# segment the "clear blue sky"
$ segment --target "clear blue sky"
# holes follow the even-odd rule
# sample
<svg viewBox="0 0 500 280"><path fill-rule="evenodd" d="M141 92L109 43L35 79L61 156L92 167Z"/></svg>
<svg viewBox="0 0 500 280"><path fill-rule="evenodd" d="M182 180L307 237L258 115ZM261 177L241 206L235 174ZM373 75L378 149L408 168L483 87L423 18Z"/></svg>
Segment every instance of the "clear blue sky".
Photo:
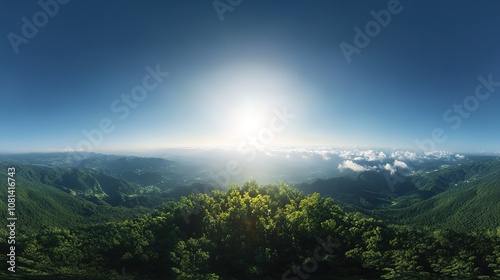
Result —
<svg viewBox="0 0 500 280"><path fill-rule="evenodd" d="M90 148L94 151L106 151L198 145L235 145L269 128L269 123L274 117L273 108L296 116L285 125L277 122L282 130L273 132L272 144L307 144L352 145L420 149L414 141L432 137L433 129L440 128L447 138L441 144L433 140L436 149L460 152L500 151L500 87L486 98L487 87L479 88L483 101L474 96L479 75L500 82L500 39L498 35L500 2L491 1L402 1L397 5L391 1L266 1L246 0L219 16L211 1L76 1L49 7L53 13L44 25L43 9L37 2L7 0L0 3L1 32L0 49L0 115L1 123L0 152L22 152L54 150L88 148L82 141L89 141L81 131L87 130L96 138ZM355 47L356 26L362 29L375 18L369 11L386 10L392 6L391 20L347 61L340 46L342 41ZM148 86L156 85L140 102L126 103L120 96L129 94L148 75L147 66L170 74L157 83L153 78L148 80ZM40 26L35 35L23 36L23 17L33 24L34 16ZM458 112L454 106L465 102L475 110ZM92 134L103 119L105 128L114 131ZM447 121L443 116L448 109Z"/></svg>

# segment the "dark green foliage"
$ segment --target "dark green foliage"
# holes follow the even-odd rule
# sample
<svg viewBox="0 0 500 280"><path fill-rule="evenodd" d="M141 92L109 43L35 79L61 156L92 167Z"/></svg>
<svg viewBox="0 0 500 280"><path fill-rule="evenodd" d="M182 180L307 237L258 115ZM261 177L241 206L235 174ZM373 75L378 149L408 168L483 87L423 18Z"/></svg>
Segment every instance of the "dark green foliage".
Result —
<svg viewBox="0 0 500 280"><path fill-rule="evenodd" d="M141 213L145 213L147 209L138 207L133 209L129 209L122 207L112 207L107 204L98 205L82 197L69 194L61 190L45 184L36 183L19 178L16 182L18 186L16 190L16 206L20 221L22 224L21 230L36 230L43 226L51 226L68 228L80 225L90 225L103 222L129 219L135 217ZM7 213L6 199L1 199L0 202L0 208L6 211L0 211L0 219L4 220ZM7 188L3 181L0 185L0 195L4 198L7 196ZM4 228L1 228L0 232L4 232Z"/></svg>
<svg viewBox="0 0 500 280"><path fill-rule="evenodd" d="M374 171L366 171L358 173L353 176L347 176L335 178L331 178L326 180L319 179L309 184L300 184L295 186L307 194L317 192L324 196L331 197L345 203L357 206L363 209L372 209L390 205L393 198L398 195L409 195L417 192L415 185L411 182L411 178L405 178L400 182L396 182L392 189L387 180L386 174Z"/></svg>
<svg viewBox="0 0 500 280"><path fill-rule="evenodd" d="M129 276L138 279L343 279L410 279L460 277L465 280L480 277L500 277L500 227L479 234L388 225L383 222L357 212L347 213L331 198L325 198L316 193L307 195L284 184L278 185L259 186L253 181L240 186L232 186L226 191L215 190L208 194L202 193L181 198L178 202L167 202L162 209L136 219L68 229L58 227L45 227L41 231L25 234L19 242L19 272L25 275L63 275L91 279L122 279ZM6 248L2 243L2 255Z"/></svg>
<svg viewBox="0 0 500 280"><path fill-rule="evenodd" d="M352 176L347 176L325 180L317 180L309 184L301 184L296 187L307 193L318 192L322 195L334 198L346 209L362 212L385 220L391 223L432 227L438 229L443 228L466 232L492 229L500 226L500 164L500 160L490 157L480 161L451 165L443 165L431 166L436 169L421 169L414 174L397 180L392 190L386 179L387 174L371 171L357 173Z"/></svg>
<svg viewBox="0 0 500 280"><path fill-rule="evenodd" d="M403 223L420 226L427 226L439 229L444 228L465 232L489 230L500 226L500 161L494 160L451 167L436 171L435 174L418 175L414 177L415 182L432 182L418 187L436 191L439 184L442 190L429 198L414 202L395 209L385 209L377 212L380 216L390 218L391 222Z"/></svg>
<svg viewBox="0 0 500 280"><path fill-rule="evenodd" d="M458 230L466 232L474 230L484 230L500 226L500 181L492 181L463 189L451 190L445 193L438 194L425 201L412 205L400 212L401 214L401 219L407 222L424 226L431 226Z"/></svg>
<svg viewBox="0 0 500 280"><path fill-rule="evenodd" d="M467 184L483 180L500 179L500 160L494 159L490 159L488 160L456 165L425 172L421 171L412 177L412 181L419 190L430 191L436 193L440 193L451 188L467 185Z"/></svg>
<svg viewBox="0 0 500 280"><path fill-rule="evenodd" d="M417 172L391 188L383 173L367 172L300 185L306 193L285 184L260 186L253 181L224 190L215 190L208 184L194 184L163 191L155 185L145 185L164 179L171 171L172 163L164 160L131 158L98 157L86 161L81 168L56 168L17 165L17 206L20 219L17 244L18 277L25 279L309 279L444 279L451 277L461 279L495 279L500 273L500 160L487 160ZM7 245L4 241L0 246L0 265L5 272ZM0 196L6 197L6 180L1 180ZM7 231L1 228L0 237L5 240ZM5 199L1 199L0 207L6 210ZM0 213L0 219L5 220L5 211ZM175 203L166 198L179 199ZM2 279L12 275L0 275ZM163 207L153 211L159 204Z"/></svg>

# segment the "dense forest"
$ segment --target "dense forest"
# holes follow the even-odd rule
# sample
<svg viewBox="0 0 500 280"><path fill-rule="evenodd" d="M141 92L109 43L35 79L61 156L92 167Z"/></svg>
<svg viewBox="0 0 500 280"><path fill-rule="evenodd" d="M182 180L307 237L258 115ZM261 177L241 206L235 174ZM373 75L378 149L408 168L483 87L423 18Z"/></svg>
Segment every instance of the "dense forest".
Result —
<svg viewBox="0 0 500 280"><path fill-rule="evenodd" d="M259 186L254 180L241 186L234 185L225 191L215 190L209 193L192 194L177 201L164 202L161 208L141 217L66 228L59 226L42 226L36 230L20 232L16 243L18 259L15 275L29 279L255 279L412 279L457 277L461 279L493 279L500 276L500 228L467 232L390 224L361 213L344 210L334 199L321 196L317 193L306 195L302 192L285 184ZM8 244L1 242L2 271L6 271ZM6 231L2 229L2 240L6 239Z"/></svg>

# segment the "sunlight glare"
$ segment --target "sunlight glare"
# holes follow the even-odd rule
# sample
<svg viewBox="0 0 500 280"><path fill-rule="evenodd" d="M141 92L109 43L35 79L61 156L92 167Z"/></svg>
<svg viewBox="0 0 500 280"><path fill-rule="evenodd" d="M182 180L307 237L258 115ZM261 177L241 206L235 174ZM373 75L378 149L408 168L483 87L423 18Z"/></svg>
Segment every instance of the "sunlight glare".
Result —
<svg viewBox="0 0 500 280"><path fill-rule="evenodd" d="M237 134L243 136L248 136L256 133L265 126L266 115L263 109L258 107L259 106L244 104L246 105L241 106L234 111L234 117L235 115L234 124L234 129Z"/></svg>

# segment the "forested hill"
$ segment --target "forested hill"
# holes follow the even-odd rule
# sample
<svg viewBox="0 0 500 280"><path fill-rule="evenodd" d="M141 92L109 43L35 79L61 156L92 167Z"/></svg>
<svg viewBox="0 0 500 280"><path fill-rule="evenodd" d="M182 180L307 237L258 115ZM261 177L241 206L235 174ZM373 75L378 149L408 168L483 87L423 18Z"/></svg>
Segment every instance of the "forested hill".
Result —
<svg viewBox="0 0 500 280"><path fill-rule="evenodd" d="M369 171L360 172L353 175L322 180L295 185L301 190L309 194L317 192L324 196L333 198L343 204L346 208L360 211L380 218L392 223L431 227L438 229L449 229L465 232L493 229L500 226L500 160L495 157L489 157L462 164L430 166L424 166L417 170L413 174L399 177L392 186L388 181L388 173Z"/></svg>
<svg viewBox="0 0 500 280"><path fill-rule="evenodd" d="M16 204L23 227L19 229L23 231L38 230L43 226L53 226L67 228L83 225L89 225L106 222L130 219L151 211L148 206L158 200L157 204L161 204L162 200L156 197L143 199L135 193L133 186L127 182L94 170L77 168L52 168L29 165L12 165L17 169L14 177L16 181ZM5 173L0 173L2 178L0 182L0 197L7 198L7 177ZM0 209L7 209L7 199L0 199ZM6 171L8 166L0 162L0 170ZM6 211L1 211L0 219L5 219ZM130 207L113 207L125 205Z"/></svg>
<svg viewBox="0 0 500 280"><path fill-rule="evenodd" d="M461 279L489 278L500 277L500 229L467 234L444 230L393 226L358 213L347 213L333 200L316 194L304 195L301 191L284 185L257 186L253 181L240 186L234 186L225 191L216 190L208 194L191 195L165 205L162 209L138 219L67 229L56 227L46 227L42 231L18 236L18 276L39 275L39 279L151 279L386 279L415 279L457 277ZM6 265L7 244L2 242L2 265Z"/></svg>
<svg viewBox="0 0 500 280"><path fill-rule="evenodd" d="M500 179L490 180L478 180L467 186L452 189L434 196L424 201L416 203L393 213L397 220L411 224L422 226L431 226L437 228L449 228L466 232L472 230L486 230L500 226Z"/></svg>
<svg viewBox="0 0 500 280"><path fill-rule="evenodd" d="M393 221L419 226L427 226L435 228L446 228L464 232L489 230L500 226L500 161L496 159L482 161L443 168L432 172L421 172L413 177L412 181L419 190L433 195L429 198L409 204L405 207L395 207L379 211Z"/></svg>

